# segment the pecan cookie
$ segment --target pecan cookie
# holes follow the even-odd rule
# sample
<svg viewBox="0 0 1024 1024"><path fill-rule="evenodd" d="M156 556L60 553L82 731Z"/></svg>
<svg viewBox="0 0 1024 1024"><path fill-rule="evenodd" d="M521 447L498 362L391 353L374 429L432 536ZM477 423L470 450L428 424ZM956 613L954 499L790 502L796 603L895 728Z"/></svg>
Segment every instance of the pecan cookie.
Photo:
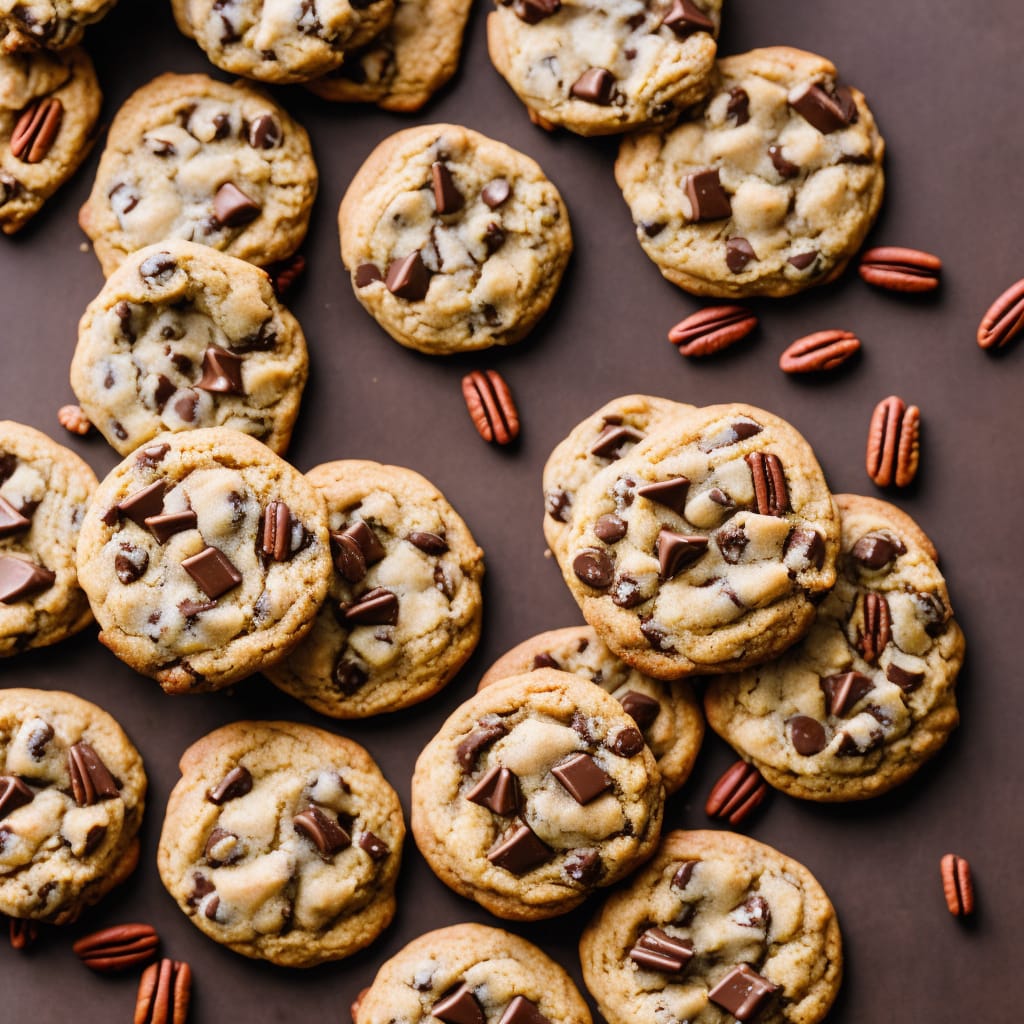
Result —
<svg viewBox="0 0 1024 1024"><path fill-rule="evenodd" d="M115 5L118 0L0 0L0 49L7 52L38 49L61 50L75 45L82 40L85 27L102 19Z"/></svg>
<svg viewBox="0 0 1024 1024"><path fill-rule="evenodd" d="M262 266L290 257L304 240L319 180L307 132L265 94L241 83L226 84L202 75L163 74L137 90L120 109L113 121L90 197L80 211L79 224L92 241L105 274L109 276L131 251L171 239L195 241Z"/></svg>
<svg viewBox="0 0 1024 1024"><path fill-rule="evenodd" d="M93 472L77 455L31 427L4 420L0 424L0 658L25 650L53 644L83 629L93 620L86 597L79 585L75 563L75 551L83 518L98 481Z"/></svg>
<svg viewBox="0 0 1024 1024"><path fill-rule="evenodd" d="M551 669L540 669L487 686L454 712L418 758L412 783L412 828L419 849L436 875L457 893L472 899L499 917L525 921L552 917L574 909L596 888L614 884L650 856L661 832L664 792L656 763L633 719L613 696L576 676Z"/></svg>
<svg viewBox="0 0 1024 1024"><path fill-rule="evenodd" d="M70 178L91 150L102 100L102 95L90 57L77 47L61 54L38 52L0 56L0 231L13 235L38 212L49 197Z"/></svg>
<svg viewBox="0 0 1024 1024"><path fill-rule="evenodd" d="M623 141L615 167L616 179L631 210L640 244L668 280L693 294L716 296L787 295L836 279L859 248L878 214L884 190L883 141L861 92L836 83L836 67L822 57L784 46L756 50L719 61L713 92L700 113L670 129L631 136Z"/></svg>
<svg viewBox="0 0 1024 1024"><path fill-rule="evenodd" d="M964 636L953 618L948 592L931 542L906 514L883 500L841 494L836 499L842 514L842 541L837 584L818 609L817 620L805 639L775 662L716 680L705 693L705 705L710 725L745 758L752 761L770 784L796 797L821 801L844 801L873 797L906 780L942 747L959 721L954 689L964 652Z"/></svg>
<svg viewBox="0 0 1024 1024"><path fill-rule="evenodd" d="M304 967L349 956L371 943L389 924L395 912L394 888L400 865L405 827L399 799L369 754L355 742L309 726L284 722L239 722L221 728L197 741L182 756L179 767L182 775L169 797L157 858L161 880L184 913L210 938L245 956L267 960L283 966Z"/></svg>
<svg viewBox="0 0 1024 1024"><path fill-rule="evenodd" d="M187 431L202 427L223 426L254 436L279 454L288 446L308 372L308 357L304 335L296 319L279 303L266 273L250 264L193 242L170 241L131 253L109 279L80 321L78 343L71 366L71 385L85 414L119 453L125 456L163 431Z"/></svg>
<svg viewBox="0 0 1024 1024"><path fill-rule="evenodd" d="M398 343L431 354L445 354L519 342L534 326L552 301L573 247L567 211L558 192L533 160L503 144L461 126L438 124L406 129L384 140L367 159L348 188L339 212L342 260L351 275L357 299Z"/></svg>
<svg viewBox="0 0 1024 1024"><path fill-rule="evenodd" d="M122 462L101 483L85 516L77 553L79 576L102 629L99 639L132 668L159 681L167 693L195 692L220 688L279 661L307 633L326 594L331 569L325 507L321 496L298 472L249 436L220 427L163 435Z"/></svg>
<svg viewBox="0 0 1024 1024"><path fill-rule="evenodd" d="M0 689L0 912L15 918L67 924L131 874L139 858L138 830L142 820L147 781L140 755L113 717L98 707L69 693L17 688Z"/></svg>
<svg viewBox="0 0 1024 1024"><path fill-rule="evenodd" d="M816 600L833 586L839 541L839 519L820 468L809 445L793 427L772 413L735 403L676 413L655 428L625 456L602 470L578 491L572 523L557 557L565 579L589 623L620 658L649 675L668 680L700 672L723 673L775 657L807 632L814 617Z"/></svg>
<svg viewBox="0 0 1024 1024"><path fill-rule="evenodd" d="M560 125L585 136L617 133L674 120L683 109L701 100L708 92L715 59L722 0L661 0L649 6L626 0L565 0L514 0L510 4L500 0L487 22L488 47L493 64L537 120L548 126Z"/></svg>
<svg viewBox="0 0 1024 1024"><path fill-rule="evenodd" d="M566 971L530 942L500 929L467 923L443 928L418 937L383 965L353 1012L353 1024L432 1024L436 1021L482 1024L591 1024L590 1011Z"/></svg>
<svg viewBox="0 0 1024 1024"><path fill-rule="evenodd" d="M407 707L434 695L449 682L475 649L481 628L481 580L484 572L483 555L464 522L436 488L412 470L360 460L327 463L311 470L306 478L326 500L335 570L327 599L308 637L284 660L265 672L274 684L322 713L338 718L359 718Z"/></svg>
<svg viewBox="0 0 1024 1024"><path fill-rule="evenodd" d="M691 772L704 735L704 720L691 684L683 680L668 684L645 675L625 664L612 653L590 626L573 626L536 635L511 649L489 668L479 683L479 690L510 676L518 676L543 668L566 671L590 680L615 697L634 721L655 758L667 793L672 794L681 787Z"/></svg>
<svg viewBox="0 0 1024 1024"><path fill-rule="evenodd" d="M630 1024L637 1021L686 1021L692 1024L732 1024L734 1020L773 1024L816 1024L826 1016L842 981L842 941L835 912L825 892L807 868L774 849L746 837L724 831L676 831L667 834L652 862L624 889L611 896L582 935L580 954L584 981L608 1024Z"/></svg>

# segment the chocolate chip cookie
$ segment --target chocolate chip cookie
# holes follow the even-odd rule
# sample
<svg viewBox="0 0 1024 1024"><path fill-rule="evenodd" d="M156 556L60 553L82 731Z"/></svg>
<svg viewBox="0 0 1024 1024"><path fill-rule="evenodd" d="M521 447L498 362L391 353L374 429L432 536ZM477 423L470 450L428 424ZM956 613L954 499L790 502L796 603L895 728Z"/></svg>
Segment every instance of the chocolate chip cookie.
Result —
<svg viewBox="0 0 1024 1024"><path fill-rule="evenodd" d="M732 1024L736 1020L772 1024L816 1024L826 1016L842 981L842 942L835 912L824 890L804 866L770 847L740 835L719 831L676 831L667 834L653 860L628 886L611 896L582 935L580 955L585 983L608 1024L666 1020L706 1024Z"/></svg>
<svg viewBox="0 0 1024 1024"><path fill-rule="evenodd" d="M87 512L78 547L78 571L101 629L100 640L132 668L159 681L168 693L216 690L275 663L307 634L327 591L331 568L325 505L319 493L294 469L249 436L221 427L163 435L127 458L102 481Z"/></svg>
<svg viewBox="0 0 1024 1024"><path fill-rule="evenodd" d="M351 740L305 725L282 722L237 722L214 731L191 746L180 758L181 778L170 794L157 856L161 880L184 913L209 937L240 954L291 967L307 967L348 956L370 944L389 924L395 912L394 888L400 865L405 827L399 799L367 752Z"/></svg>
<svg viewBox="0 0 1024 1024"><path fill-rule="evenodd" d="M837 584L818 610L817 620L805 639L775 662L715 680L706 692L705 703L710 725L745 758L752 760L770 784L800 798L822 801L847 801L875 796L906 780L942 747L959 721L954 689L964 652L964 636L953 618L948 592L931 542L906 514L883 500L841 494L836 498L842 514L842 543Z"/></svg>
<svg viewBox="0 0 1024 1024"><path fill-rule="evenodd" d="M655 758L667 793L671 794L681 787L691 772L704 735L704 720L691 684L683 680L668 684L645 675L625 664L612 653L590 626L575 626L536 635L511 649L489 668L479 683L480 689L511 676L517 676L544 668L566 671L590 680L615 697L634 721Z"/></svg>
<svg viewBox="0 0 1024 1024"><path fill-rule="evenodd" d="M500 0L487 22L489 53L496 68L530 110L531 116L547 126L562 126L583 135L603 135L673 121L683 109L701 100L708 93L715 57L722 0L662 0L649 6L624 0L568 2L557 0Z"/></svg>
<svg viewBox="0 0 1024 1024"><path fill-rule="evenodd" d="M38 49L61 50L73 46L82 40L85 27L102 19L115 5L118 0L0 0L0 49L9 52Z"/></svg>
<svg viewBox="0 0 1024 1024"><path fill-rule="evenodd" d="M0 658L25 650L53 644L84 629L93 620L86 597L79 585L75 562L75 552L82 521L98 481L93 472L77 455L31 427L4 420L0 424Z"/></svg>
<svg viewBox="0 0 1024 1024"><path fill-rule="evenodd" d="M109 276L131 251L172 239L198 242L261 266L290 257L304 240L319 182L307 132L265 94L242 83L226 84L202 75L163 74L137 90L119 110L113 122L90 197L80 211L79 224L93 242L105 274Z"/></svg>
<svg viewBox="0 0 1024 1024"><path fill-rule="evenodd" d="M69 693L18 688L0 689L0 912L15 918L59 924L69 923L132 873L140 856L137 834L142 819L147 781L140 755L116 721L102 709Z"/></svg>
<svg viewBox="0 0 1024 1024"><path fill-rule="evenodd" d="M446 354L514 343L526 335L545 312L555 294L573 246L567 211L558 192L533 160L503 144L461 126L438 124L406 129L384 140L367 159L348 188L339 212L342 261L350 272L357 299L398 343L431 354Z"/></svg>
<svg viewBox="0 0 1024 1024"><path fill-rule="evenodd" d="M84 412L114 448L124 456L165 431L186 431L221 425L253 436L279 454L287 449L308 372L308 357L304 335L296 319L279 303L266 273L250 264L201 245L182 241L169 241L129 254L87 309L79 325L79 339L71 367L71 385Z"/></svg>
<svg viewBox="0 0 1024 1024"><path fill-rule="evenodd" d="M670 129L625 138L615 165L616 178L632 214L640 244L668 280L693 294L728 297L788 295L837 278L861 245L877 215L884 191L883 142L862 93L837 82L837 69L824 58L785 46L755 50L719 61L713 91L701 111Z"/></svg>
<svg viewBox="0 0 1024 1024"><path fill-rule="evenodd" d="M280 688L322 713L338 718L359 718L406 707L431 697L447 684L472 653L480 636L483 555L462 519L434 486L413 470L350 459L317 466L306 477L326 500L335 570L327 599L308 637L287 658L264 673Z"/></svg>
<svg viewBox="0 0 1024 1024"><path fill-rule="evenodd" d="M656 762L634 721L619 702L601 688L568 673L543 668L487 686L455 711L419 756L412 783L412 828L418 847L435 874L450 887L502 918L527 921L553 917L577 907L596 888L614 884L647 858L656 845L661 827L664 793Z"/></svg>
<svg viewBox="0 0 1024 1024"><path fill-rule="evenodd" d="M838 514L811 447L789 423L763 410L735 403L676 413L656 427L625 456L602 470L578 491L572 523L561 548L555 552L565 579L589 623L617 655L646 674L667 680L702 672L720 673L759 663L776 656L806 633L814 618L816 600L833 586L839 542Z"/></svg>

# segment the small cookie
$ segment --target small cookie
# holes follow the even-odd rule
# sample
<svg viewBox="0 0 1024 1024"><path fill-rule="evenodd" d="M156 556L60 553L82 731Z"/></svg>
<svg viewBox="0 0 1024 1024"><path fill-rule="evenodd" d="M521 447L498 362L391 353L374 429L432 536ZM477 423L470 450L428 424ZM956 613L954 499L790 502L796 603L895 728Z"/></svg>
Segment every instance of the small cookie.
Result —
<svg viewBox="0 0 1024 1024"><path fill-rule="evenodd" d="M806 633L814 619L816 599L832 587L839 544L839 518L813 450L790 424L766 411L734 403L678 413L658 425L624 457L598 473L577 494L574 517L561 550L555 551L564 577L588 622L618 656L644 673L667 680L702 672L722 673L762 662L779 654Z"/></svg>
<svg viewBox="0 0 1024 1024"><path fill-rule="evenodd" d="M10 52L43 48L47 50L62 50L81 42L85 27L102 19L115 5L118 0L0 0L0 50Z"/></svg>
<svg viewBox="0 0 1024 1024"><path fill-rule="evenodd" d="M806 867L774 849L739 834L720 831L676 831L667 834L653 860L630 884L610 897L583 934L579 948L584 981L608 1024L632 1024L639 1021L688 1021L694 1024L733 1024L735 1020L772 1024L816 1024L827 1015L842 982L842 941L835 912L825 892Z"/></svg>
<svg viewBox="0 0 1024 1024"><path fill-rule="evenodd" d="M305 337L296 319L279 303L266 273L250 264L193 242L169 241L130 254L86 310L79 325L78 343L71 366L71 387L89 419L120 454L127 455L162 432L221 426L252 435L280 455L287 449L309 369Z"/></svg>
<svg viewBox="0 0 1024 1024"><path fill-rule="evenodd" d="M669 129L629 137L623 141L615 167L616 178L632 214L640 244L668 280L693 294L725 297L784 296L837 278L861 245L877 215L884 194L883 142L862 93L836 83L837 69L823 57L786 47L771 47L720 60L713 93L698 116Z"/></svg>
<svg viewBox="0 0 1024 1024"><path fill-rule="evenodd" d="M67 925L132 873L139 858L138 831L143 815L147 781L141 757L116 721L99 707L68 693L17 688L0 689L0 911L15 918Z"/></svg>
<svg viewBox="0 0 1024 1024"><path fill-rule="evenodd" d="M174 238L198 242L261 266L290 257L304 240L319 182L307 132L265 94L242 83L226 84L202 75L163 74L137 90L119 110L113 122L90 197L79 212L79 224L92 241L105 274L109 276L130 252Z"/></svg>
<svg viewBox="0 0 1024 1024"><path fill-rule="evenodd" d="M339 212L342 260L350 274L357 299L397 342L429 354L445 354L519 342L534 326L553 300L573 246L568 214L558 192L533 160L505 145L461 126L438 124L406 129L386 139L370 155L349 186Z"/></svg>
<svg viewBox="0 0 1024 1024"><path fill-rule="evenodd" d="M530 942L500 929L467 923L439 929L420 936L383 964L353 1015L353 1024L434 1024L435 1020L470 1022L480 1024L592 1024L589 1009L566 971Z"/></svg>
<svg viewBox="0 0 1024 1024"><path fill-rule="evenodd" d="M319 465L306 478L325 497L335 568L327 600L307 638L286 659L264 672L275 685L321 713L337 718L359 718L404 708L433 696L449 682L477 646L481 625L480 582L484 573L483 555L464 522L435 487L412 470L360 460L345 460Z"/></svg>
<svg viewBox="0 0 1024 1024"><path fill-rule="evenodd" d="M326 513L322 497L297 471L249 436L221 427L161 436L122 462L102 481L86 514L78 546L78 573L102 630L99 639L134 670L157 680L168 693L216 690L269 666L287 654L308 632L327 591L331 569Z"/></svg>
<svg viewBox="0 0 1024 1024"><path fill-rule="evenodd" d="M398 797L368 753L351 740L305 725L282 722L237 722L214 731L193 744L180 759L181 777L170 794L157 856L161 880L181 909L206 936L240 954L291 967L306 967L347 957L370 944L389 924L395 912L394 888L400 866L405 827Z"/></svg>
<svg viewBox="0 0 1024 1024"><path fill-rule="evenodd" d="M28 426L4 420L0 424L0 658L55 643L82 630L93 621L88 602L78 582L75 553L80 527L98 480L93 472L76 454Z"/></svg>
<svg viewBox="0 0 1024 1024"><path fill-rule="evenodd" d="M948 592L930 541L906 513L878 499L840 494L836 499L842 515L842 545L836 586L819 607L815 624L804 640L775 662L713 681L704 697L709 723L741 756L752 761L770 784L798 798L832 802L875 797L909 778L942 747L959 721L954 689L964 652L964 636L953 618Z"/></svg>
<svg viewBox="0 0 1024 1024"><path fill-rule="evenodd" d="M419 849L434 872L445 884L502 918L526 921L552 917L573 910L596 888L614 884L650 856L661 830L664 792L656 763L635 723L617 700L602 689L569 673L541 669L487 686L454 712L418 757L412 784L412 828Z"/></svg>
<svg viewBox="0 0 1024 1024"><path fill-rule="evenodd" d="M650 7L627 0L566 0L515 0L511 3L499 2L487 21L488 48L494 66L536 118L546 126L561 126L585 136L611 134L673 121L683 109L701 100L708 92L717 49L716 45L722 0L660 0Z"/></svg>
<svg viewBox="0 0 1024 1024"><path fill-rule="evenodd" d="M41 209L45 201L72 176L92 148L103 96L91 60L83 49L76 48L61 54L38 52L0 56L0 229L6 234L16 233Z"/></svg>

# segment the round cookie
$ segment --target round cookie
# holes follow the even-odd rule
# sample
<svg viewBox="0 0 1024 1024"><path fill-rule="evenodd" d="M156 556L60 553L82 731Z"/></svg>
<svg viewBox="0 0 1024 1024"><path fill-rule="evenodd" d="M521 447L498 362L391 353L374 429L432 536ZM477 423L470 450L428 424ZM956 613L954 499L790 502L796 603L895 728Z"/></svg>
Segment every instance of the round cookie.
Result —
<svg viewBox="0 0 1024 1024"><path fill-rule="evenodd" d="M871 798L906 780L942 747L959 721L954 689L964 652L964 637L952 614L948 592L931 543L905 513L878 499L841 494L836 499L842 514L842 543L836 587L820 606L816 622L804 640L775 662L715 680L706 692L705 705L710 725L746 759L751 760L770 784L799 798L831 802Z"/></svg>
<svg viewBox="0 0 1024 1024"><path fill-rule="evenodd" d="M15 918L67 925L132 873L140 856L137 834L143 815L147 781L141 757L116 721L102 709L69 693L18 688L0 689L0 912Z"/></svg>
<svg viewBox="0 0 1024 1024"><path fill-rule="evenodd" d="M163 74L137 90L118 111L110 130L91 194L79 213L79 224L92 241L105 274L109 276L130 252L174 238L198 242L261 266L290 257L304 240L319 182L307 132L265 94L242 83L226 84L202 75Z"/></svg>
<svg viewBox="0 0 1024 1024"><path fill-rule="evenodd" d="M500 929L467 923L434 930L414 940L381 966L370 988L360 997L352 1024L420 1024L472 1020L504 1024L592 1024L589 1009L566 971L530 942Z"/></svg>
<svg viewBox="0 0 1024 1024"><path fill-rule="evenodd" d="M616 179L631 210L640 244L668 280L693 294L723 297L784 296L836 279L859 248L878 214L884 190L884 144L861 92L836 84L836 68L826 59L787 46L755 50L719 61L713 92L700 113L670 129L628 137L623 141L615 167Z"/></svg>
<svg viewBox="0 0 1024 1024"><path fill-rule="evenodd" d="M539 634L514 647L491 666L480 681L479 690L510 676L518 676L543 668L562 670L588 679L616 697L641 731L646 744L654 755L667 793L672 794L684 784L692 769L704 735L704 719L691 684L684 680L669 684L646 676L622 662L612 653L589 626L574 626Z"/></svg>
<svg viewBox="0 0 1024 1024"><path fill-rule="evenodd" d="M618 133L675 120L682 110L701 100L708 92L717 49L716 44L722 0L661 0L650 7L625 0L597 3L592 0L516 0L507 4L500 1L487 20L488 46L492 62L536 119L546 127L561 126L586 136Z"/></svg>
<svg viewBox="0 0 1024 1024"><path fill-rule="evenodd" d="M181 909L206 936L240 954L291 967L307 967L348 956L370 944L389 924L395 912L395 888L406 830L398 797L368 753L351 740L305 725L282 722L237 722L214 731L193 744L180 759L181 777L170 794L157 856L161 880Z"/></svg>
<svg viewBox="0 0 1024 1024"><path fill-rule="evenodd" d="M79 324L78 344L71 364L71 385L85 414L119 453L125 456L164 431L188 431L203 427L227 427L253 436L281 455L287 448L308 374L308 353L299 322L279 303L266 273L248 263L192 242L169 241L130 253L89 306Z"/></svg>
<svg viewBox="0 0 1024 1024"><path fill-rule="evenodd" d="M612 695L576 676L550 669L542 669L489 685L457 709L419 756L412 781L412 827L417 845L433 871L446 885L502 918L526 921L553 917L576 908L595 888L614 884L650 856L661 832L664 792L657 766L632 718Z"/></svg>
<svg viewBox="0 0 1024 1024"><path fill-rule="evenodd" d="M439 124L406 129L384 140L366 160L348 188L339 211L342 261L350 273L357 299L397 342L429 354L446 354L516 343L534 327L553 299L573 247L568 214L558 192L533 160L497 141L460 126Z"/></svg>
<svg viewBox="0 0 1024 1024"><path fill-rule="evenodd" d="M47 50L62 50L81 42L85 27L102 19L115 5L118 0L0 0L0 50L10 52L43 48Z"/></svg>
<svg viewBox="0 0 1024 1024"><path fill-rule="evenodd" d="M297 471L249 436L220 427L162 436L123 461L102 481L86 514L77 552L79 576L101 627L100 640L136 671L156 679L168 693L216 690L263 669L286 655L308 632L327 591L331 567L325 508L322 497Z"/></svg>
<svg viewBox="0 0 1024 1024"><path fill-rule="evenodd" d="M103 96L91 60L83 49L76 48L60 54L41 52L0 55L0 229L6 234L16 233L40 210L47 199L72 176L92 148Z"/></svg>
<svg viewBox="0 0 1024 1024"><path fill-rule="evenodd" d="M306 478L326 499L335 568L327 599L306 639L286 659L264 672L275 685L321 713L337 718L359 718L403 708L427 699L445 686L474 651L480 634L483 555L462 519L430 482L411 470L358 459L317 465Z"/></svg>
<svg viewBox="0 0 1024 1024"><path fill-rule="evenodd" d="M25 650L48 646L80 631L92 622L92 614L76 573L75 554L79 531L98 480L91 469L77 455L31 427L5 420L0 423L0 658Z"/></svg>
<svg viewBox="0 0 1024 1024"><path fill-rule="evenodd" d="M584 981L608 1024L631 1024L636 1021L683 1020L696 1024L732 1024L737 1020L771 1024L816 1024L826 1016L842 981L842 941L835 912L825 892L807 868L774 849L741 835L720 831L675 831L666 835L654 859L630 884L610 897L583 934L579 948Z"/></svg>
<svg viewBox="0 0 1024 1024"><path fill-rule="evenodd" d="M655 428L623 458L605 468L578 492L575 515L562 549L555 552L565 579L586 618L609 647L626 662L656 678L672 679L696 673L722 673L766 661L782 652L807 632L814 618L816 601L833 586L839 542L839 517L811 447L793 427L772 413L735 403L678 413Z"/></svg>

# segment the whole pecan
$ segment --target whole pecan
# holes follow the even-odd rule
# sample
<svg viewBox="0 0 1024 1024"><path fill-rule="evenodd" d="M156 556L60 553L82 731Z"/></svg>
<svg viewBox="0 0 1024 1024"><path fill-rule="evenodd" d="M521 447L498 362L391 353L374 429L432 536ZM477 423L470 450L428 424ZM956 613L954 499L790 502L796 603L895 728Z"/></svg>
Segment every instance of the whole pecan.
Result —
<svg viewBox="0 0 1024 1024"><path fill-rule="evenodd" d="M756 768L743 760L738 760L718 779L707 798L705 809L709 816L726 820L733 825L738 825L762 803L768 791L768 786Z"/></svg>
<svg viewBox="0 0 1024 1024"><path fill-rule="evenodd" d="M50 150L59 131L63 115L63 106L60 100L52 97L35 101L26 108L19 118L11 134L10 145L12 154L17 158L27 163L37 163L44 159Z"/></svg>
<svg viewBox="0 0 1024 1024"><path fill-rule="evenodd" d="M133 1024L185 1024L189 1008L191 985L191 971L188 964L165 958L145 969L140 980Z"/></svg>
<svg viewBox="0 0 1024 1024"><path fill-rule="evenodd" d="M866 466L869 477L879 486L883 487L894 483L901 487L909 485L915 477L919 465L920 449L920 409L916 406L908 406L899 396L889 396L876 406L870 422L866 454Z"/></svg>
<svg viewBox="0 0 1024 1024"><path fill-rule="evenodd" d="M681 355L691 357L708 356L731 346L751 333L757 327L758 319L754 314L739 305L706 307L687 317L671 328L668 334L669 341L678 346Z"/></svg>
<svg viewBox="0 0 1024 1024"><path fill-rule="evenodd" d="M922 251L903 247L886 246L871 249L864 253L861 259L859 270L861 278L868 283L888 290L909 293L934 291L939 285L942 263L938 256Z"/></svg>
<svg viewBox="0 0 1024 1024"><path fill-rule="evenodd" d="M977 337L978 345L984 349L1002 348L1024 328L1024 279L1021 279L999 296L984 315L978 327Z"/></svg>
<svg viewBox="0 0 1024 1024"><path fill-rule="evenodd" d="M58 421L63 428L74 434L81 436L87 435L92 428L92 424L80 406L73 404L60 407L57 415Z"/></svg>
<svg viewBox="0 0 1024 1024"><path fill-rule="evenodd" d="M471 372L462 378L462 391L471 419L481 437L486 441L503 445L508 444L518 436L520 426L518 412L509 387L496 370Z"/></svg>
<svg viewBox="0 0 1024 1024"><path fill-rule="evenodd" d="M113 973L141 966L153 959L159 944L159 938L155 930L148 924L125 924L103 929L77 940L73 945L72 950L86 966L99 973Z"/></svg>
<svg viewBox="0 0 1024 1024"><path fill-rule="evenodd" d="M942 857L940 865L944 896L950 913L956 916L970 915L974 909L974 891L970 865L966 859L951 853Z"/></svg>
<svg viewBox="0 0 1024 1024"><path fill-rule="evenodd" d="M837 368L851 358L861 348L861 342L854 334L848 331L834 329L816 332L796 340L782 353L779 362L780 370L792 374L829 371Z"/></svg>
<svg viewBox="0 0 1024 1024"><path fill-rule="evenodd" d="M38 936L38 923L34 920L11 918L9 922L9 938L12 949L19 951L24 950L34 943Z"/></svg>

